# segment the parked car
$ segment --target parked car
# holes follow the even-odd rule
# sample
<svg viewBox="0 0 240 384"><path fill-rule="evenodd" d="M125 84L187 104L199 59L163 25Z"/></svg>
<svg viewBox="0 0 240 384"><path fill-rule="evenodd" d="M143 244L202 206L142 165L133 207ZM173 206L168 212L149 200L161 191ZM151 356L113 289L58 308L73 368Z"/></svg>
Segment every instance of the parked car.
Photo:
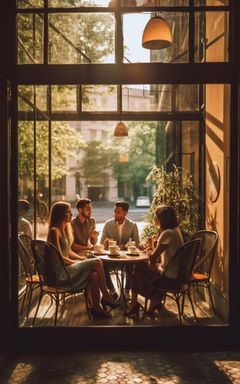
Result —
<svg viewBox="0 0 240 384"><path fill-rule="evenodd" d="M150 205L150 200L148 196L139 196L136 201L136 207L149 207Z"/></svg>

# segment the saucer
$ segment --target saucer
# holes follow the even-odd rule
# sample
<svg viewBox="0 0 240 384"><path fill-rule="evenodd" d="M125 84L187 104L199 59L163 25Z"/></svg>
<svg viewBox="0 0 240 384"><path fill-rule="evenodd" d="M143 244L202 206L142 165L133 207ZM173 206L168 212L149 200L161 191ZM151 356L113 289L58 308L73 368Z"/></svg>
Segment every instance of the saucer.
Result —
<svg viewBox="0 0 240 384"><path fill-rule="evenodd" d="M138 252L134 252L136 253L126 253L126 255L131 256L138 256L141 254Z"/></svg>
<svg viewBox="0 0 240 384"><path fill-rule="evenodd" d="M106 251L101 252L97 251L93 251L93 253L95 256L99 256L107 254Z"/></svg>
<svg viewBox="0 0 240 384"><path fill-rule="evenodd" d="M120 253L110 253L108 250L107 255L110 257L119 257L120 255Z"/></svg>

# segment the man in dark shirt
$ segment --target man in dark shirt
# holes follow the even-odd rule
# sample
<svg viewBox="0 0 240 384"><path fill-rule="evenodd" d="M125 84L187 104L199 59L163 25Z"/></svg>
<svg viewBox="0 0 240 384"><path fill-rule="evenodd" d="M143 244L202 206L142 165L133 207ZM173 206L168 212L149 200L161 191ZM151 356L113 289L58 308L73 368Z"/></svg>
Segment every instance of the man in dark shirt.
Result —
<svg viewBox="0 0 240 384"><path fill-rule="evenodd" d="M71 225L72 223L73 234L74 238L72 246L72 250L77 253L88 250L92 249L97 242L98 237L99 233L96 230L96 226L94 218L90 216L92 212L92 207L91 200L86 198L81 198L77 201L76 206L78 213L73 219Z"/></svg>

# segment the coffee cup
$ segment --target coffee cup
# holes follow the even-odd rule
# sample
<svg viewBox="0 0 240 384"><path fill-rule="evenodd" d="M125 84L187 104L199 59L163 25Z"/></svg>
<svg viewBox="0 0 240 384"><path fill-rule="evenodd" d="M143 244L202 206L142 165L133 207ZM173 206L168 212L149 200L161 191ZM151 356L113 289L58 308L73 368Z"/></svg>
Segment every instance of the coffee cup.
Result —
<svg viewBox="0 0 240 384"><path fill-rule="evenodd" d="M109 254L117 254L119 251L119 247L116 245L109 245L108 250L109 248Z"/></svg>
<svg viewBox="0 0 240 384"><path fill-rule="evenodd" d="M103 253L104 251L104 245L102 244L96 244L95 246L94 244L94 249L96 252Z"/></svg>
<svg viewBox="0 0 240 384"><path fill-rule="evenodd" d="M111 238L108 243L110 247L111 246L116 246L117 242L115 240L111 240Z"/></svg>
<svg viewBox="0 0 240 384"><path fill-rule="evenodd" d="M137 249L135 245L132 245L128 247L128 251L130 254L134 254L137 253Z"/></svg>
<svg viewBox="0 0 240 384"><path fill-rule="evenodd" d="M134 246L136 245L136 242L134 241L129 241L127 245L129 246L127 247Z"/></svg>

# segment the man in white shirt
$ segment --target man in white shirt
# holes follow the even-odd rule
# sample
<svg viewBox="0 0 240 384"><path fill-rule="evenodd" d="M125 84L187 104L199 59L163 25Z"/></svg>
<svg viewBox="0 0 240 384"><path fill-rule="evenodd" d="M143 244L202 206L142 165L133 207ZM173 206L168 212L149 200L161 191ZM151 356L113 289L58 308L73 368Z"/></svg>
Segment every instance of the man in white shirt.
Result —
<svg viewBox="0 0 240 384"><path fill-rule="evenodd" d="M19 201L18 199L18 232L28 236L31 238L33 238L32 228L31 224L25 217L26 213L29 209L30 205L29 201L28 201L24 199L20 199Z"/></svg>
<svg viewBox="0 0 240 384"><path fill-rule="evenodd" d="M136 243L136 246L138 246L140 241L139 236L138 228L136 223L126 217L128 213L129 208L129 204L124 201L117 201L114 206L114 218L107 221L104 225L102 233L101 242L107 248L109 244L109 240L115 240L120 247L120 248L124 248L127 244L130 239ZM131 269L127 267L126 272L125 297L129 298L129 291L131 287ZM115 290L108 270L106 266L105 271L107 285L113 295L116 295Z"/></svg>

